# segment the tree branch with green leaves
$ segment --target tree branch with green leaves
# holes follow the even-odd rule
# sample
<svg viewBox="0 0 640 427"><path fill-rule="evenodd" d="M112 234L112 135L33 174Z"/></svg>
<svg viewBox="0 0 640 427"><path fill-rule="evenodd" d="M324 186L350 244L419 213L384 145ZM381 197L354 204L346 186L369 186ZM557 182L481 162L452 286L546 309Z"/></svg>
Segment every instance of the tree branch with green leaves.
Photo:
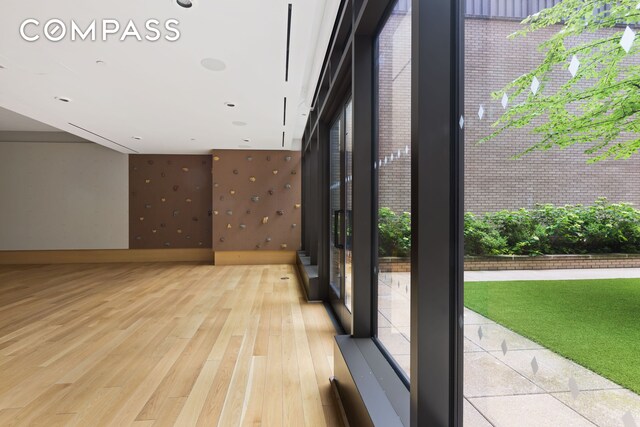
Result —
<svg viewBox="0 0 640 427"><path fill-rule="evenodd" d="M640 64L636 57L640 49L640 41L635 42L635 32L625 24L640 21L640 0L621 0L614 4L603 1L564 0L555 6L541 11L522 21L523 28L509 37L516 38L559 24L562 28L539 46L545 59L534 69L516 79L492 95L493 99L522 100L509 108L493 125L494 131L479 142L486 142L511 129L530 127L539 140L515 157L520 157L535 150L547 150L554 147L564 148L578 144L583 144L591 162L611 158L624 160L640 150ZM548 83L558 83L558 70L565 70L566 81L555 88ZM617 31L606 31L607 36L602 36L603 30L613 28ZM584 37L595 33L595 37Z"/></svg>

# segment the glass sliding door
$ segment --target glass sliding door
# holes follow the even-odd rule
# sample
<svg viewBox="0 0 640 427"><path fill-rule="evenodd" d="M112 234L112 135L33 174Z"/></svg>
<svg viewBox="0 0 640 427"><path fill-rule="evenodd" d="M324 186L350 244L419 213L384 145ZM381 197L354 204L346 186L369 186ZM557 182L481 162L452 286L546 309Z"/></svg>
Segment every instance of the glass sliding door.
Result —
<svg viewBox="0 0 640 427"><path fill-rule="evenodd" d="M351 328L352 294L352 275L351 271L352 249L352 166L352 103L350 99L340 110L331 126L329 134L329 162L330 234L329 238L330 266L330 294L332 305L345 331L350 332Z"/></svg>
<svg viewBox="0 0 640 427"><path fill-rule="evenodd" d="M627 127L626 117L638 123L638 107L627 109L628 101L639 92L636 82L631 86L627 76L638 73L638 39L626 25L638 11L635 3L586 2L582 13L560 1L531 3L529 8L493 8L488 0L478 0L465 18L464 120L465 146L465 198L464 369L468 379L464 385L464 421L486 419L494 425L543 426L593 425L630 427L640 425L640 315L640 271L612 268L615 257L640 251L640 239L635 240L627 227L631 220L640 226L640 158L635 145L628 159L618 155L640 138L640 127ZM496 253L519 261L489 264L477 272L478 259L488 259ZM545 274L534 274L522 260L554 259L553 263L539 264ZM583 257L599 269L584 270ZM634 48L625 54L625 41L634 41ZM564 19L549 22L542 16L558 16Z"/></svg>
<svg viewBox="0 0 640 427"><path fill-rule="evenodd" d="M343 179L343 183L345 191L345 204L346 208L345 223L345 296L344 304L350 314L352 311L352 256L353 229L352 225L353 217L353 187L352 183L353 179L353 144L352 103L350 99L345 108L344 114L345 128L345 175Z"/></svg>
<svg viewBox="0 0 640 427"><path fill-rule="evenodd" d="M329 248L330 254L330 272L329 279L332 296L339 299L342 298L342 285L344 274L343 249L344 251L343 235L340 231L341 213L343 208L342 203L343 198L342 193L342 164L341 159L343 151L341 134L343 126L342 118L340 115L334 122L330 130L330 171L329 175L330 221L330 234L329 238L330 242Z"/></svg>
<svg viewBox="0 0 640 427"><path fill-rule="evenodd" d="M376 154L374 167L375 177L375 202L378 228L374 242L377 247L377 295L376 336L379 343L408 379L410 372L410 325L411 271L411 60L411 10L409 2L401 1L396 3L375 41L374 60Z"/></svg>

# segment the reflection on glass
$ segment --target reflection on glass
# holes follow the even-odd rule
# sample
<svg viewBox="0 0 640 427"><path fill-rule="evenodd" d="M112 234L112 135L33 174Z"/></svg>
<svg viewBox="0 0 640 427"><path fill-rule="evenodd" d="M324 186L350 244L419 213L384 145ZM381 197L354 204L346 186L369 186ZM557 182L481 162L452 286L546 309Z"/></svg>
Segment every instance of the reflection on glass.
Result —
<svg viewBox="0 0 640 427"><path fill-rule="evenodd" d="M640 271L610 268L615 260L640 249L640 242L630 230L640 226L640 160L636 143L631 159L587 162L595 156L624 153L640 136L637 114L638 74L638 40L626 28L625 20L638 21L637 2L514 2L503 0L467 0L465 24L465 249L464 374L464 425L527 426L640 426L640 331ZM528 15L538 28L522 36L509 37L527 26L519 22ZM529 270L534 265L545 270Z"/></svg>
<svg viewBox="0 0 640 427"><path fill-rule="evenodd" d="M329 177L330 189L329 193L330 201L330 287L337 297L341 297L342 293L341 291L343 272L342 250L341 223L342 199L341 194L342 189L341 182L341 142L342 120L340 116L334 123L330 130L330 172Z"/></svg>
<svg viewBox="0 0 640 427"><path fill-rule="evenodd" d="M410 350L410 294L411 198L410 149L411 115L411 15L410 2L402 1L397 3L377 37L375 55L375 72L377 121L376 125L377 155L374 166L377 178L378 231L377 238L378 273L377 294L377 338L384 348L397 363L400 368L409 376Z"/></svg>
<svg viewBox="0 0 640 427"><path fill-rule="evenodd" d="M352 310L352 229L353 193L352 189L353 171L353 141L352 104L351 99L345 107L345 173L344 180L346 204L345 227L346 227L345 234L346 238L345 247L345 305L350 313Z"/></svg>

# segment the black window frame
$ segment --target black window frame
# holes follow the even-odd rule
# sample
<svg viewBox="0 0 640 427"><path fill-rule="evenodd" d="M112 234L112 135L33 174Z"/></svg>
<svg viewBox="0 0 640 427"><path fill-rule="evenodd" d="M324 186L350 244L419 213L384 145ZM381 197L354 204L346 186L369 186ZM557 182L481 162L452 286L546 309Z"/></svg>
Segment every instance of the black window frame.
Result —
<svg viewBox="0 0 640 427"><path fill-rule="evenodd" d="M318 295L327 295L328 277L328 124L350 91L353 102L353 159L354 217L358 219L353 225L353 309L350 335L336 338L336 344L346 358L349 352L359 354L356 369L369 374L384 391L380 393L360 393L363 399L389 399L378 407L393 408L402 424L414 426L427 425L462 426L463 296L463 134L458 124L463 105L463 58L464 0L412 0L412 107L411 145L412 207L411 381L408 390L400 375L388 375L393 366L375 342L377 304L376 285L376 219L373 163L374 159L373 42L396 0L342 0L303 139L304 190L305 206L303 226L304 250L318 268ZM375 402L364 402L373 423L377 411Z"/></svg>

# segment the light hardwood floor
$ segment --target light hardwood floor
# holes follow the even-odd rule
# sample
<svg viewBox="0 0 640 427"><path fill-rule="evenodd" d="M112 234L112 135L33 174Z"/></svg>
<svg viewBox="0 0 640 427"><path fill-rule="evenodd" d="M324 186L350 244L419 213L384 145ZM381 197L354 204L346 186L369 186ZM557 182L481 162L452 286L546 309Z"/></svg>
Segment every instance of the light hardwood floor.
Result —
<svg viewBox="0 0 640 427"><path fill-rule="evenodd" d="M311 426L340 425L329 382L333 367L333 326L323 306L304 302L293 266L220 267L188 264L105 264L88 265L0 266L0 426L24 425L131 426Z"/></svg>

